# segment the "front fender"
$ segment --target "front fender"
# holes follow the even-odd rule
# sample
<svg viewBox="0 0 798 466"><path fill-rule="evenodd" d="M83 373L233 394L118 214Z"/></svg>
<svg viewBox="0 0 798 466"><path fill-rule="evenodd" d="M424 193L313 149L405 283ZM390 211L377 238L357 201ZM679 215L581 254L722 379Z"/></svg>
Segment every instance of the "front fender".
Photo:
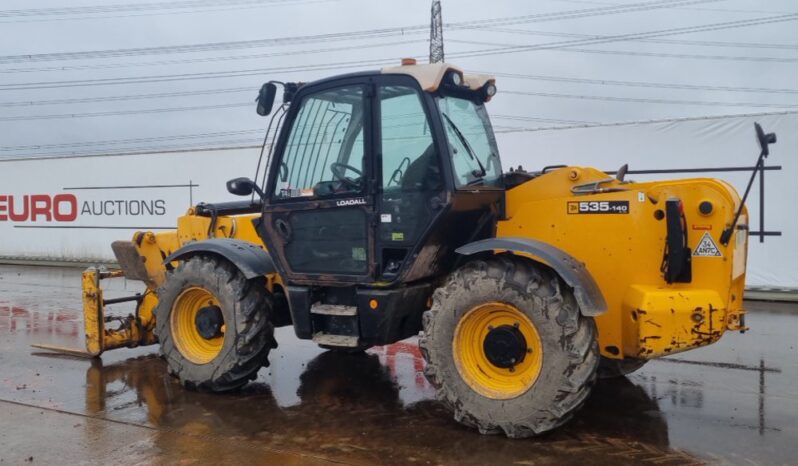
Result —
<svg viewBox="0 0 798 466"><path fill-rule="evenodd" d="M174 252L164 260L164 264L168 266L173 261L183 261L191 257L202 254L214 254L223 257L235 265L244 275L248 279L276 272L273 261L268 252L256 245L247 241L225 238L217 238L198 241L190 243Z"/></svg>
<svg viewBox="0 0 798 466"><path fill-rule="evenodd" d="M465 255L471 255L482 252L495 251L505 251L530 257L550 267L574 290L574 294L582 314L588 316L596 316L607 312L607 305L600 289L584 264L562 250L547 243L526 238L502 237L504 238L492 238L469 243L457 249L457 253Z"/></svg>

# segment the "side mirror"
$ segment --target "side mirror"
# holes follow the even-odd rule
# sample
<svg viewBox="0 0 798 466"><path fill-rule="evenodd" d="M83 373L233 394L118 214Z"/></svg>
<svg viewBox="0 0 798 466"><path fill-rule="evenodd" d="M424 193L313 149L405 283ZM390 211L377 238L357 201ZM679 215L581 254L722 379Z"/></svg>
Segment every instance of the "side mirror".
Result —
<svg viewBox="0 0 798 466"><path fill-rule="evenodd" d="M777 142L776 133L765 133L761 126L757 123L755 123L755 127L757 138L761 151L766 158L769 154L769 144L774 144Z"/></svg>
<svg viewBox="0 0 798 466"><path fill-rule="evenodd" d="M276 84L271 81L266 83L262 86L256 99L257 103L256 111L261 116L265 116L270 114L272 110L276 94L277 88Z"/></svg>
<svg viewBox="0 0 798 466"><path fill-rule="evenodd" d="M251 179L244 177L229 180L226 184L226 186L229 193L240 196L246 196L251 195L253 191L257 193L263 198L263 193L257 185Z"/></svg>

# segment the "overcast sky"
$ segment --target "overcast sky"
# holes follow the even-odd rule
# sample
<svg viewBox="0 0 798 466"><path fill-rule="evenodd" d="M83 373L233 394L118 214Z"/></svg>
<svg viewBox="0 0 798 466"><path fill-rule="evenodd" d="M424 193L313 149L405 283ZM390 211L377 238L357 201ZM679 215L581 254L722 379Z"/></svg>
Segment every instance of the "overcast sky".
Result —
<svg viewBox="0 0 798 466"><path fill-rule="evenodd" d="M142 5L132 0L3 0L0 4L0 156L133 149L191 144L215 146L256 142L267 121L257 116L252 102L261 83L270 79L307 81L343 72L380 68L379 64L345 65L340 69L284 72L293 67L323 67L351 62L388 60L397 63L402 56L428 56L429 0L197 0L197 6L179 9L149 8L134 11L118 5ZM587 1L565 0L511 1L443 0L444 31L446 61L470 70L531 76L538 79L499 76L499 95L488 106L497 129L555 126L577 121L609 122L787 110L798 110L798 15L781 22L651 38L578 45L548 50L503 50L510 46L529 46L582 39L586 36L632 34L798 14L798 5L788 0L686 1L668 8L650 8L661 1L650 0L644 9L600 15L590 12L556 18L532 15L644 3L640 0ZM376 30L387 29L381 34L307 39L186 53L133 54L126 52L95 58L44 57L37 55L259 40ZM165 77L174 76L167 81L113 85L85 84L86 80ZM255 69L246 75L196 79L198 73L230 73ZM104 10L55 11L50 8L85 6L112 5ZM91 146L64 144L127 140L146 140ZM208 91L198 95L129 98L127 97ZM39 88L50 82L69 82L71 87ZM520 20L486 24L483 20L516 18ZM524 151L525 147L500 147L503 152ZM218 106L166 112L170 108ZM154 109L153 113L110 114ZM49 144L58 145L38 150L28 146ZM105 99L92 102L68 102L74 99ZM462 22L483 21L467 28ZM613 81L612 85L584 80Z"/></svg>

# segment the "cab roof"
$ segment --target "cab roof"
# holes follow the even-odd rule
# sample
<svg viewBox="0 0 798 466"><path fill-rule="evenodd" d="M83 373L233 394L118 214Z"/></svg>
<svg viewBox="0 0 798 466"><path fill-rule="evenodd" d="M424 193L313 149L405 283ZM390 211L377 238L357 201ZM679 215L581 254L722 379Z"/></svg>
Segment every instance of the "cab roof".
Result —
<svg viewBox="0 0 798 466"><path fill-rule="evenodd" d="M462 69L454 65L443 63L432 63L428 64L411 64L382 68L381 74L402 74L410 76L417 80L423 90L429 92L433 92L437 90L445 76L450 71L454 71L460 74L463 78L463 83L468 86L471 90L479 90L487 83L492 81L495 82L495 78L489 75L473 74L465 74Z"/></svg>
<svg viewBox="0 0 798 466"><path fill-rule="evenodd" d="M349 73L325 78L309 83L314 85L343 78L366 76L372 76L376 74L397 74L410 76L416 80L424 91L429 92L435 92L440 86L444 78L449 71L454 71L460 74L463 78L463 83L472 90L479 90L486 84L490 82L495 84L495 77L488 75L464 73L462 69L454 65L443 63L434 63L432 64L404 64L399 66L387 67L377 71L369 71Z"/></svg>

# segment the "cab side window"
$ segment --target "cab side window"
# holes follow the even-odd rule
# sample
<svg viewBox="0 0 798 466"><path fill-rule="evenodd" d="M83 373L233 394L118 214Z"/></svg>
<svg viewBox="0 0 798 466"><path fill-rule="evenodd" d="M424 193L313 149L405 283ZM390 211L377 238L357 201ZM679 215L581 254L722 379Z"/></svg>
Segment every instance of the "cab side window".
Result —
<svg viewBox="0 0 798 466"><path fill-rule="evenodd" d="M422 191L438 189L442 185L437 154L425 112L420 97L415 89L404 86L382 86L379 91L381 111L382 163L382 185L385 192L406 191Z"/></svg>
<svg viewBox="0 0 798 466"><path fill-rule="evenodd" d="M364 94L361 86L351 86L324 91L305 97L293 124L279 169L274 194L276 198L320 197L360 192L363 186L364 148L363 128L364 114Z"/></svg>

